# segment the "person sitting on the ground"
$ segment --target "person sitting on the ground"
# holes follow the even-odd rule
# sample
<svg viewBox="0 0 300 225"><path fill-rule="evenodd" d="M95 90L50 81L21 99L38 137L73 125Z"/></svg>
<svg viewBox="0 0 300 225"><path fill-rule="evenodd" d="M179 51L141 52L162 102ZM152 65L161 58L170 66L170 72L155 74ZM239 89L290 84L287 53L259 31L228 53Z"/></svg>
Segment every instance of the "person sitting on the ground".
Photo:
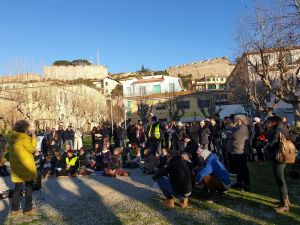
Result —
<svg viewBox="0 0 300 225"><path fill-rule="evenodd" d="M115 148L112 156L109 161L107 168L104 169L104 173L103 174L104 176L108 176L115 177L116 175L123 176L124 174L125 173L123 167L122 169L123 163L123 161L121 153L120 148Z"/></svg>
<svg viewBox="0 0 300 225"><path fill-rule="evenodd" d="M130 150L130 152L128 154L128 159L126 163L125 163L123 167L125 168L129 167L130 168L137 168L139 166L138 162L140 162L140 152L137 150Z"/></svg>
<svg viewBox="0 0 300 225"><path fill-rule="evenodd" d="M191 161L188 153L185 152L181 154L181 159L186 163L190 170L191 173L193 168L193 163Z"/></svg>
<svg viewBox="0 0 300 225"><path fill-rule="evenodd" d="M78 171L80 165L78 157L74 155L73 149L72 151L71 149L67 151L67 155L68 155L65 160L66 160L66 169L59 172L58 173L57 175L60 176L67 176L76 175Z"/></svg>
<svg viewBox="0 0 300 225"><path fill-rule="evenodd" d="M209 203L213 203L219 200L219 196L230 188L231 183L228 172L226 170L224 166L219 162L219 158L208 150L205 149L201 151L200 156L200 160L204 163L204 167L203 168L198 174L196 178L196 183L200 183L203 182L209 190L211 197L205 202Z"/></svg>
<svg viewBox="0 0 300 225"><path fill-rule="evenodd" d="M157 162L156 155L155 157L152 153L151 155L151 150L149 149L145 149L144 152L144 164L143 169L144 167L143 173L149 174L153 174L155 173L154 168L155 170L155 166L156 168L158 164Z"/></svg>
<svg viewBox="0 0 300 225"><path fill-rule="evenodd" d="M186 135L184 138L185 143L187 144L185 150L184 148L184 152L188 153L191 157L191 160L193 164L193 166L197 166L199 162L197 155L198 143L197 143L192 139L191 135Z"/></svg>
<svg viewBox="0 0 300 225"><path fill-rule="evenodd" d="M59 149L56 149L54 152L54 157L56 157L56 168L62 168L63 167L62 156L61 151L60 153Z"/></svg>
<svg viewBox="0 0 300 225"><path fill-rule="evenodd" d="M88 155L89 154L85 152L85 147L81 147L80 151L79 156L80 167L83 168L87 167L89 164Z"/></svg>
<svg viewBox="0 0 300 225"><path fill-rule="evenodd" d="M162 153L159 157L159 162L158 166L153 170L156 172L162 169L166 166L167 162L167 150L168 149L164 148L162 149Z"/></svg>
<svg viewBox="0 0 300 225"><path fill-rule="evenodd" d="M61 161L63 164L64 165L65 165L66 159L68 156L67 152L68 150L72 150L70 145L65 145L65 150L63 154L62 153L62 157Z"/></svg>
<svg viewBox="0 0 300 225"><path fill-rule="evenodd" d="M103 149L101 153L100 154L102 158L102 161L105 162L103 163L107 165L109 162L112 155L110 151L107 149L107 145L103 145Z"/></svg>
<svg viewBox="0 0 300 225"><path fill-rule="evenodd" d="M56 166L56 157L54 156L54 152L52 151L50 151L48 156L46 156L45 161L45 162L42 169L41 174L42 177L45 178L49 171L54 171Z"/></svg>
<svg viewBox="0 0 300 225"><path fill-rule="evenodd" d="M180 207L185 209L188 205L188 197L191 193L192 189L192 185L190 171L186 164L181 158L177 151L172 150L168 150L168 159L167 166L153 175L152 179L157 182L158 185L167 199L164 201L160 202L160 206L169 207L174 208L174 203L173 196L180 199ZM165 177L169 175L169 178Z"/></svg>
<svg viewBox="0 0 300 225"><path fill-rule="evenodd" d="M121 146L120 149L123 161L124 163L127 159L127 153L126 148L123 147L125 146Z"/></svg>

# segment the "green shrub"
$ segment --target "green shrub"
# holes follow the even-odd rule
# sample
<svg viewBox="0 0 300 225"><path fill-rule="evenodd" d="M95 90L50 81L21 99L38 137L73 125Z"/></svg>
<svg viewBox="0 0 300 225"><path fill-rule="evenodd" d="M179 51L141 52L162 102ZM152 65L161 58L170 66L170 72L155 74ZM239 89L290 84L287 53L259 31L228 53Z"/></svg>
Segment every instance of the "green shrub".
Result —
<svg viewBox="0 0 300 225"><path fill-rule="evenodd" d="M295 136L296 134L296 143L299 142L300 142L300 127L291 127L291 131Z"/></svg>

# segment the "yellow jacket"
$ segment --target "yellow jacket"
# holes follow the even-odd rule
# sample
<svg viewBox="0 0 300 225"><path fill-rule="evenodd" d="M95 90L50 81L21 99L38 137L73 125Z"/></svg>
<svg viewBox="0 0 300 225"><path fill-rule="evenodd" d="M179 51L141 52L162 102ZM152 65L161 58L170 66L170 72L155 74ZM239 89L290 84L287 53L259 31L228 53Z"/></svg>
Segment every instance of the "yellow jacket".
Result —
<svg viewBox="0 0 300 225"><path fill-rule="evenodd" d="M37 143L37 139L32 139L28 134L18 132L14 132L9 139L9 157L11 172L12 181L15 183L23 182L27 182L33 180L37 178L37 173L34 160L33 155L32 155L35 151Z"/></svg>

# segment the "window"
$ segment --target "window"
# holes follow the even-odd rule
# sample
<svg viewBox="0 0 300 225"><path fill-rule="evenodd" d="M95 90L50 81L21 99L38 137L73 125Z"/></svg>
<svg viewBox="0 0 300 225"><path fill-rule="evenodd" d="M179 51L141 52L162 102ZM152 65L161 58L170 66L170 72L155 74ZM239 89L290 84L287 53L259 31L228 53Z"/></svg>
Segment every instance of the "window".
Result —
<svg viewBox="0 0 300 225"><path fill-rule="evenodd" d="M207 81L209 79L205 78L204 81Z"/></svg>
<svg viewBox="0 0 300 225"><path fill-rule="evenodd" d="M210 105L210 101L208 100L204 100L198 99L197 102L198 108L201 108L202 106L205 107L209 107Z"/></svg>
<svg viewBox="0 0 300 225"><path fill-rule="evenodd" d="M174 92L175 91L174 88L174 84L169 84L169 92Z"/></svg>
<svg viewBox="0 0 300 225"><path fill-rule="evenodd" d="M139 87L139 94L142 96L146 95L146 86L143 86Z"/></svg>
<svg viewBox="0 0 300 225"><path fill-rule="evenodd" d="M285 53L285 58L287 65L291 65L292 63L292 57L291 53Z"/></svg>
<svg viewBox="0 0 300 225"><path fill-rule="evenodd" d="M161 93L161 86L159 85L154 85L154 94L158 94Z"/></svg>
<svg viewBox="0 0 300 225"><path fill-rule="evenodd" d="M158 103L157 105L156 103L156 110L166 110L166 104L162 103Z"/></svg>
<svg viewBox="0 0 300 225"><path fill-rule="evenodd" d="M60 92L60 102L63 102L63 92Z"/></svg>
<svg viewBox="0 0 300 225"><path fill-rule="evenodd" d="M216 85L212 84L213 85L208 85L208 89L216 89Z"/></svg>
<svg viewBox="0 0 300 225"><path fill-rule="evenodd" d="M106 89L106 94L108 94L108 89Z"/></svg>
<svg viewBox="0 0 300 225"><path fill-rule="evenodd" d="M127 102L127 107L130 108L130 101Z"/></svg>
<svg viewBox="0 0 300 225"><path fill-rule="evenodd" d="M211 78L208 78L207 81L211 81Z"/></svg>
<svg viewBox="0 0 300 225"><path fill-rule="evenodd" d="M190 109L190 102L188 101L180 101L182 102L178 102L177 107L183 109Z"/></svg>
<svg viewBox="0 0 300 225"><path fill-rule="evenodd" d="M108 86L108 82L105 82L105 86Z"/></svg>
<svg viewBox="0 0 300 225"><path fill-rule="evenodd" d="M212 78L212 81L215 81L215 78Z"/></svg>
<svg viewBox="0 0 300 225"><path fill-rule="evenodd" d="M33 92L32 93L32 99L33 101L37 101L37 91Z"/></svg>
<svg viewBox="0 0 300 225"><path fill-rule="evenodd" d="M224 78L220 78L220 81L224 81Z"/></svg>
<svg viewBox="0 0 300 225"><path fill-rule="evenodd" d="M226 101L227 97L227 94L222 94L221 97L221 99L225 99Z"/></svg>
<svg viewBox="0 0 300 225"><path fill-rule="evenodd" d="M220 84L219 87L219 89L224 88L228 87L227 86L226 84Z"/></svg>
<svg viewBox="0 0 300 225"><path fill-rule="evenodd" d="M127 96L132 96L132 94L131 87L127 87Z"/></svg>

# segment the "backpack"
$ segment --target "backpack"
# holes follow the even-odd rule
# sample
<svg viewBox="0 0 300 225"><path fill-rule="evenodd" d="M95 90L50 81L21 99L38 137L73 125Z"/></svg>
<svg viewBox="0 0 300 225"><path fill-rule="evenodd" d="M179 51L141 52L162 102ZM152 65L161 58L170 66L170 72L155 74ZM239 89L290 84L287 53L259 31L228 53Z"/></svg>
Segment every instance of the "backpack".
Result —
<svg viewBox="0 0 300 225"><path fill-rule="evenodd" d="M280 136L279 147L278 151L276 153L276 160L280 163L295 163L295 159L296 157L295 152L295 148L294 144L290 141L280 132Z"/></svg>
<svg viewBox="0 0 300 225"><path fill-rule="evenodd" d="M259 137L258 135L259 140L263 140L262 141L266 139L266 134L263 130L262 126L260 126L261 131Z"/></svg>

